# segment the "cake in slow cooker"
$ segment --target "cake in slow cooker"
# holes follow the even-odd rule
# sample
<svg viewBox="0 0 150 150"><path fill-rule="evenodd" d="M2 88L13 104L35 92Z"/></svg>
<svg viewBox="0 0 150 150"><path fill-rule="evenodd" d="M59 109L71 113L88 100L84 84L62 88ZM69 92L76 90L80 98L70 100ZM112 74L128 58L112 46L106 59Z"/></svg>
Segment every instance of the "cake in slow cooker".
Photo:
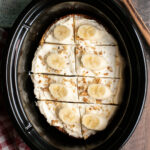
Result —
<svg viewBox="0 0 150 150"><path fill-rule="evenodd" d="M31 76L34 86L34 93L37 100L36 104L42 114L50 125L55 127L62 132L76 138L81 138L86 139L100 131L104 130L113 119L112 118L121 103L124 89L124 82L123 73L125 64L123 58L120 53L118 44L115 38L107 30L103 25L94 19L84 15L72 14L63 17L59 19L51 25L48 28L44 34L36 51L32 63Z"/></svg>

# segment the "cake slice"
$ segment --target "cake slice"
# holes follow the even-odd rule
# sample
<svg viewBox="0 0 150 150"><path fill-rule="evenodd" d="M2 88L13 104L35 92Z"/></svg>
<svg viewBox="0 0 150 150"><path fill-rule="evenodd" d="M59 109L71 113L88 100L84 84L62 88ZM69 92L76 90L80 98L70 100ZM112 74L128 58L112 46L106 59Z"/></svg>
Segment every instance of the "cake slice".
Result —
<svg viewBox="0 0 150 150"><path fill-rule="evenodd" d="M75 15L75 40L77 44L94 45L117 45L117 42L113 36L106 30L104 26L95 20L87 16L83 15Z"/></svg>
<svg viewBox="0 0 150 150"><path fill-rule="evenodd" d="M48 28L42 38L41 43L45 42L47 43L64 44L74 44L74 24L73 15L67 15L69 16L65 16L59 19L51 25Z"/></svg>
<svg viewBox="0 0 150 150"><path fill-rule="evenodd" d="M122 78L124 66L125 64L123 59L119 53L118 46L83 46L79 45L77 46L76 47L76 69L77 75L84 76L92 76L101 77L118 78Z"/></svg>
<svg viewBox="0 0 150 150"><path fill-rule="evenodd" d="M70 45L56 45L48 44L44 44L40 46L39 46L36 52L35 53L34 58L32 62L32 67L31 71L34 73L47 73L52 74L69 75L74 75L76 74L75 69L75 61L74 50L74 46Z"/></svg>
<svg viewBox="0 0 150 150"><path fill-rule="evenodd" d="M77 138L82 138L81 126L80 121L80 117L79 108L78 104L66 103L59 102L45 101L37 101L37 103L36 104L39 109L41 114L45 117L47 121L50 125L55 127L60 130L60 131L65 133L69 135L70 136Z"/></svg>
<svg viewBox="0 0 150 150"><path fill-rule="evenodd" d="M80 102L96 104L96 103L101 104L120 104L122 100L122 96L124 88L123 87L123 79L119 79L103 78L82 77L78 77L78 82L77 80L78 86L78 90L79 100Z"/></svg>
<svg viewBox="0 0 150 150"><path fill-rule="evenodd" d="M34 58L32 62L32 67L31 71L34 73L47 73L51 74L68 75L74 75L76 74L75 69L75 61L74 50L74 46L70 45L57 45L47 44L43 44L39 46L35 53Z"/></svg>
<svg viewBox="0 0 150 150"><path fill-rule="evenodd" d="M70 77L56 76L52 75L36 74L32 74L31 76L34 86L34 93L37 99L46 100L62 101L71 102L78 102L77 84L77 78L75 77Z"/></svg>
<svg viewBox="0 0 150 150"><path fill-rule="evenodd" d="M99 131L105 130L109 123L111 118L112 118L116 111L118 107L118 106L109 105L93 104L79 104L81 119L81 123L82 135L84 139L86 139L95 134Z"/></svg>

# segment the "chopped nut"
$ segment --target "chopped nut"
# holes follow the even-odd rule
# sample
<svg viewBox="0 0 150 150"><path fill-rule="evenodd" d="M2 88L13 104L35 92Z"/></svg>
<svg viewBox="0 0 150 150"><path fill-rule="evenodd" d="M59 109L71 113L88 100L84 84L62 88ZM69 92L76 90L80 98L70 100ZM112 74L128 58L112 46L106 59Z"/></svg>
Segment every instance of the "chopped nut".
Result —
<svg viewBox="0 0 150 150"><path fill-rule="evenodd" d="M46 63L42 62L43 65L46 65L44 64Z"/></svg>
<svg viewBox="0 0 150 150"><path fill-rule="evenodd" d="M57 50L57 48L55 47L51 48L54 50Z"/></svg>
<svg viewBox="0 0 150 150"><path fill-rule="evenodd" d="M75 81L74 83L71 79L70 82L73 86L76 86Z"/></svg>
<svg viewBox="0 0 150 150"><path fill-rule="evenodd" d="M114 72L113 71L112 67L108 66L107 68L110 72Z"/></svg>
<svg viewBox="0 0 150 150"><path fill-rule="evenodd" d="M42 56L39 56L39 59L42 60L43 59Z"/></svg>
<svg viewBox="0 0 150 150"><path fill-rule="evenodd" d="M99 56L100 55L104 54L101 52L103 51L99 52Z"/></svg>
<svg viewBox="0 0 150 150"><path fill-rule="evenodd" d="M81 96L88 96L88 93L84 91L85 92L81 92L80 95Z"/></svg>
<svg viewBox="0 0 150 150"><path fill-rule="evenodd" d="M67 45L62 46L64 47L64 50L67 50Z"/></svg>
<svg viewBox="0 0 150 150"><path fill-rule="evenodd" d="M59 50L58 53L59 54L63 53L63 50Z"/></svg>
<svg viewBox="0 0 150 150"><path fill-rule="evenodd" d="M94 47L90 47L94 50L97 48Z"/></svg>
<svg viewBox="0 0 150 150"><path fill-rule="evenodd" d="M75 53L78 54L79 52L80 51L76 49Z"/></svg>
<svg viewBox="0 0 150 150"><path fill-rule="evenodd" d="M63 80L64 82L68 81L68 80L64 78Z"/></svg>
<svg viewBox="0 0 150 150"><path fill-rule="evenodd" d="M78 89L80 90L84 90L84 86L79 86Z"/></svg>
<svg viewBox="0 0 150 150"><path fill-rule="evenodd" d="M101 100L96 100L96 104L101 104Z"/></svg>
<svg viewBox="0 0 150 150"><path fill-rule="evenodd" d="M84 97L83 100L84 102L88 102L88 99Z"/></svg>
<svg viewBox="0 0 150 150"><path fill-rule="evenodd" d="M55 125L53 124L58 123L58 120L52 120L52 125Z"/></svg>
<svg viewBox="0 0 150 150"><path fill-rule="evenodd" d="M72 128L76 127L75 126L74 124L69 126Z"/></svg>
<svg viewBox="0 0 150 150"><path fill-rule="evenodd" d="M111 81L107 83L106 86L110 87L112 82Z"/></svg>
<svg viewBox="0 0 150 150"><path fill-rule="evenodd" d="M94 53L95 54L97 55L98 54L95 50Z"/></svg>
<svg viewBox="0 0 150 150"><path fill-rule="evenodd" d="M83 83L87 83L86 82L85 78L82 79Z"/></svg>
<svg viewBox="0 0 150 150"><path fill-rule="evenodd" d="M48 79L48 83L50 83L51 79L49 77Z"/></svg>
<svg viewBox="0 0 150 150"><path fill-rule="evenodd" d="M82 130L83 134L87 131L83 130L83 132Z"/></svg>
<svg viewBox="0 0 150 150"><path fill-rule="evenodd" d="M108 73L104 73L104 75L108 75Z"/></svg>
<svg viewBox="0 0 150 150"><path fill-rule="evenodd" d="M42 88L42 87L40 88L44 91L48 91L49 93L49 91L48 87Z"/></svg>
<svg viewBox="0 0 150 150"><path fill-rule="evenodd" d="M48 78L48 76L47 75L43 75L44 78Z"/></svg>
<svg viewBox="0 0 150 150"><path fill-rule="evenodd" d="M97 83L101 83L101 79L99 78L95 78L93 82L99 84Z"/></svg>

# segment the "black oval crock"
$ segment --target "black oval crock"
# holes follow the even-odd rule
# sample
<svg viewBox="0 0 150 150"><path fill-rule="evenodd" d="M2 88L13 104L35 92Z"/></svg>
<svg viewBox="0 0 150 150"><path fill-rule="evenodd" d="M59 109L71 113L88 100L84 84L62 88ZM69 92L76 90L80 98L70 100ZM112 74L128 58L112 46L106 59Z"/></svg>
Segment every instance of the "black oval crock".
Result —
<svg viewBox="0 0 150 150"><path fill-rule="evenodd" d="M9 111L19 133L26 143L34 150L48 150L52 149L79 150L101 149L102 150L114 150L118 149L126 142L133 132L140 118L143 108L145 100L147 85L147 71L143 48L138 31L134 23L123 8L118 2L111 0L107 0L103 1L99 0L94 1L92 0L77 0L73 1L57 0L53 1L48 0L32 2L19 17L14 25L8 46L8 51L3 60L3 69L4 73L3 76L5 97L9 100L7 102ZM33 93L33 85L31 81L29 73L31 69L31 63L36 49L43 34L48 26L60 17L70 14L75 14L79 14L79 13L88 15L96 19L100 22L105 25L109 32L111 32L117 40L119 44L119 48L126 61L126 67L124 72L125 82L125 90L122 103L119 108L116 114L112 119L107 128L103 131L98 133L87 140L75 139L58 131L54 127L50 127L44 118L39 112L35 104L36 99Z"/></svg>

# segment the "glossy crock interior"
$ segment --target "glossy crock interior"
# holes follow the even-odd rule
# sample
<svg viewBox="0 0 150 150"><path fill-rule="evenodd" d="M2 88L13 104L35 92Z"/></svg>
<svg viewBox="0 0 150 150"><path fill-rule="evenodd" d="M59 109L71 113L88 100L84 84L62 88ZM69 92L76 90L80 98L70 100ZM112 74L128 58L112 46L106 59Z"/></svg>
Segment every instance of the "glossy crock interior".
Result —
<svg viewBox="0 0 150 150"><path fill-rule="evenodd" d="M143 49L138 36L136 29L125 13L120 5L112 0L106 1L74 1L70 2L60 1L53 1L41 1L31 4L22 14L14 26L14 32L10 42L7 57L7 62L5 68L5 81L9 105L17 127L24 140L34 149L44 150L55 149L62 149L69 150L74 149L78 150L82 149L99 149L103 150L110 149L118 149L127 139L133 130L140 116L144 103L147 79L146 76L147 73L143 53ZM33 93L33 85L30 78L31 63L34 56L35 51L44 32L48 26L60 17L70 14L75 14L85 14L93 17L105 25L109 32L113 33L119 44L119 48L126 61L126 67L124 72L125 82L125 90L123 98L123 102L119 108L118 111L106 129L85 141L84 140L72 138L58 131L54 127L50 127L43 116L39 112L35 104L36 99Z"/></svg>

